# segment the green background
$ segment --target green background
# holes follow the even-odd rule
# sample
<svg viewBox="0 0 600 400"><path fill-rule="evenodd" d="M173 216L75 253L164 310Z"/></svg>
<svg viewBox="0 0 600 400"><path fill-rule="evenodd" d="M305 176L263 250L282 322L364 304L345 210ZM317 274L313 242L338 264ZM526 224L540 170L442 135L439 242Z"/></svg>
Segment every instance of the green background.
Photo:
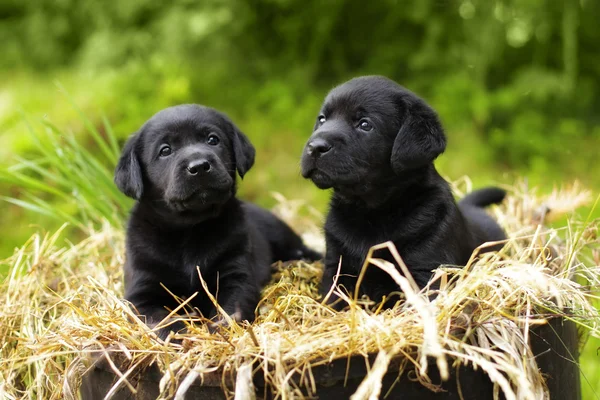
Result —
<svg viewBox="0 0 600 400"><path fill-rule="evenodd" d="M121 142L155 112L169 105L191 102L213 106L229 114L257 147L257 163L241 184L240 195L268 207L274 203L270 191L306 200L324 212L329 194L316 188L299 175L299 158L327 90L351 77L366 74L384 74L424 97L439 113L449 137L448 151L436 162L443 175L453 180L467 174L477 186L500 183L511 184L521 177L544 190L578 179L598 193L600 174L597 158L600 141L600 0L390 0L372 1L238 0L172 1L132 0L112 1L80 0L0 0L0 168L5 169L23 157L35 160L38 154L24 118L50 121L62 132L71 133L94 154L97 144L85 133L84 122L72 103L79 107L101 134L106 134L105 117ZM8 256L37 229L54 230L63 222L2 202L0 206L0 259ZM592 348L585 356L590 384L583 384L586 396L592 396L599 372ZM23 198L24 189L6 180L0 181L1 196ZM45 199L66 214L77 215L75 203L45 195Z"/></svg>

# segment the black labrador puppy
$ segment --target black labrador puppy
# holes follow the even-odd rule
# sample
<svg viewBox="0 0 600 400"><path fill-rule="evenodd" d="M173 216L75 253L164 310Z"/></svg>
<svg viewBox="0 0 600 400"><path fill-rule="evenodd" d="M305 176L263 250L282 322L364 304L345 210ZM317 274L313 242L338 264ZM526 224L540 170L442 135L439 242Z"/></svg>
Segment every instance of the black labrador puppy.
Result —
<svg viewBox="0 0 600 400"><path fill-rule="evenodd" d="M319 254L306 247L292 229L268 211L236 199L236 171L242 178L254 164L255 149L244 134L223 114L213 109L197 105L180 105L160 111L149 120L126 143L115 171L115 183L120 190L137 201L131 212L126 236L125 296L150 325L158 323L180 304L176 298L187 299L195 295L189 304L193 311L209 319L216 315L216 309L202 288L197 268L224 311L240 320L253 321L261 287L270 279L270 265L277 260L307 259L312 260L320 258ZM179 331L185 326L181 322L159 331L159 336L166 337L170 330Z"/></svg>
<svg viewBox="0 0 600 400"><path fill-rule="evenodd" d="M433 162L446 148L446 137L437 115L422 99L393 81L381 76L367 76L353 79L335 88L327 95L316 122L313 133L304 148L301 164L303 176L312 180L321 189L334 188L325 225L326 245L325 267L321 291L326 294L330 289L341 258L341 271L338 281L350 294L354 293L357 277L371 246L390 240L394 243L418 285L424 286L430 278L433 270L442 264L465 265L475 248L485 242L505 239L505 233L481 207L501 202L506 194L502 189L488 188L473 192L456 205L449 185L436 171ZM372 266L367 271L359 292L378 302L386 298L391 306L390 293L398 293L400 289L386 273ZM375 256L393 261L388 251L382 251ZM338 298L333 296L329 299L333 302ZM343 307L340 301L335 308Z"/></svg>

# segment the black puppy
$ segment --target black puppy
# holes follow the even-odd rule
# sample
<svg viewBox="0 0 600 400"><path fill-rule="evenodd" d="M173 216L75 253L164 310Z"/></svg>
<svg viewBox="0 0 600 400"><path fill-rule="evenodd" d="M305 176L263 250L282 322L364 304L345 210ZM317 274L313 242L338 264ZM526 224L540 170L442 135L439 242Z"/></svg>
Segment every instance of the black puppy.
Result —
<svg viewBox="0 0 600 400"><path fill-rule="evenodd" d="M356 281L370 246L392 240L417 283L423 287L431 277L431 271L442 264L465 265L475 248L485 242L505 239L505 234L495 221L481 209L487 205L501 202L506 194L502 189L490 188L471 193L456 206L449 184L437 173L433 160L446 149L446 137L436 113L419 97L385 77L367 76L353 79L333 89L327 96L302 156L302 175L309 178L321 189L334 188L325 225L326 245L325 267L321 291L327 293L330 289L341 258L341 271L338 282L352 294L355 289ZM386 273L375 267L370 267L359 290L378 302L400 289ZM376 256L393 261L391 255L381 252ZM333 295L331 301L338 300Z"/></svg>
<svg viewBox="0 0 600 400"><path fill-rule="evenodd" d="M149 120L126 143L115 171L115 183L120 190L137 201L131 213L127 231L125 278L125 296L150 325L158 323L180 304L172 295L185 299L195 295L188 305L207 318L215 317L216 311L201 285L197 270L198 266L211 292L225 311L241 320L253 320L261 288L270 278L270 264L277 260L318 259L320 255L304 246L301 239L284 223L268 211L236 199L236 171L242 178L254 163L255 149L244 134L223 114L213 109L196 105L180 105L160 111ZM164 338L170 329L177 331L184 327L182 322L175 326L160 330L159 335Z"/></svg>

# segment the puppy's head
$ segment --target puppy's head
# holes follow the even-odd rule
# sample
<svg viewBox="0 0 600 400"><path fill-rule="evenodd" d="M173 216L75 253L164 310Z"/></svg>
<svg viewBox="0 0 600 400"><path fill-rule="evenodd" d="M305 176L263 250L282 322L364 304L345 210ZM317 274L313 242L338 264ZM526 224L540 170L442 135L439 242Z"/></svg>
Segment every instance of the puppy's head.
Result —
<svg viewBox="0 0 600 400"><path fill-rule="evenodd" d="M368 193L374 186L391 184L412 171L422 168L432 163L436 157L445 150L446 138L436 113L420 98L391 80L378 76L367 76L353 79L335 88L327 95L311 135L304 149L301 163L303 176L310 179L320 188L331 188L359 195Z"/></svg>
<svg viewBox="0 0 600 400"><path fill-rule="evenodd" d="M218 213L219 207L235 194L236 170L242 178L254 163L255 150L245 135L223 114L213 109L197 105L180 105L160 111L149 120L127 141L115 171L115 183L120 190L130 197L150 205L160 213L172 218L193 223L202 218Z"/></svg>

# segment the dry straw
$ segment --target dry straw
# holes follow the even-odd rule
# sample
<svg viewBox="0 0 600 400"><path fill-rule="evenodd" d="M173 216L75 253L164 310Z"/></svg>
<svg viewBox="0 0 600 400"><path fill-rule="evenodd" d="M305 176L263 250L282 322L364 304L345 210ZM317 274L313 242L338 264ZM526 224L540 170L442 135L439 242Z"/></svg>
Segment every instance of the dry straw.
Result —
<svg viewBox="0 0 600 400"><path fill-rule="evenodd" d="M272 282L264 291L257 321L250 326L234 324L222 333L211 335L202 323L190 325L189 333L177 337L181 344L162 343L130 310L122 300L123 233L106 224L77 245L63 246L59 241L60 233L34 236L8 260L9 275L1 286L0 329L0 397L8 399L52 399L75 398L88 358L111 351L110 363L119 379L111 394L122 386L134 390L136 367L155 363L163 374L160 384L162 398L182 398L190 384L219 373L228 398L253 399L252 374L260 374L280 399L292 399L315 391L316 382L311 369L336 359L377 354L375 361L352 399L377 399L382 393L381 381L391 361L399 359L402 373L412 371L420 382L435 391L436 386L428 375L427 357L432 357L443 377L456 361L483 369L507 399L541 399L547 396L545 385L527 343L529 327L545 323L547 317L563 315L576 322L586 331L598 336L599 313L591 304L597 299L589 288L599 286L598 222L577 223L570 220L560 228L550 228L541 224L571 211L590 200L590 193L576 186L541 197L524 185L513 188L503 205L492 210L511 236L502 252L474 257L464 269L446 265L438 269L433 279L441 284L434 301L427 290L418 291L406 271L399 254L391 244L381 244L393 254L397 265L370 257L365 268L384 268L404 291L406 301L390 310L369 311L360 304L369 301L339 292L350 304L349 312L336 313L323 304L316 291L322 267L318 264L278 265ZM323 245L311 211L299 202L282 201L275 211L303 232L312 245ZM457 194L469 189L467 181L456 184Z"/></svg>

